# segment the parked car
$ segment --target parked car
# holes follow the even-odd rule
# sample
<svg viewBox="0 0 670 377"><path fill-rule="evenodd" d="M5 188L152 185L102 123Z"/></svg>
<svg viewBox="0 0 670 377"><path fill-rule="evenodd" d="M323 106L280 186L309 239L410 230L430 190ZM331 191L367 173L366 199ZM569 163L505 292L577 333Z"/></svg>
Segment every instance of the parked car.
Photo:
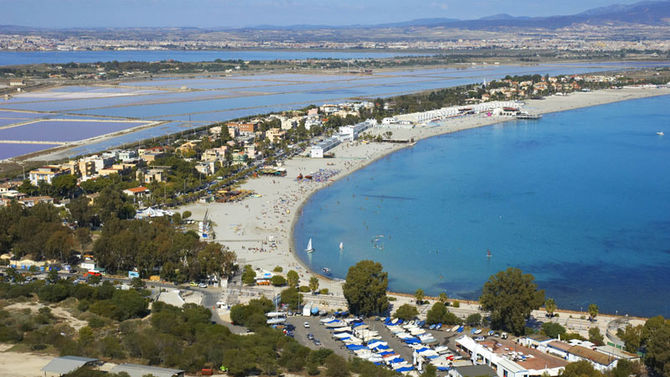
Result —
<svg viewBox="0 0 670 377"><path fill-rule="evenodd" d="M310 334L307 334L307 338L310 340L314 340L314 335L312 333L308 333Z"/></svg>
<svg viewBox="0 0 670 377"><path fill-rule="evenodd" d="M306 328L310 328L310 326L309 322L304 322L304 327Z"/></svg>

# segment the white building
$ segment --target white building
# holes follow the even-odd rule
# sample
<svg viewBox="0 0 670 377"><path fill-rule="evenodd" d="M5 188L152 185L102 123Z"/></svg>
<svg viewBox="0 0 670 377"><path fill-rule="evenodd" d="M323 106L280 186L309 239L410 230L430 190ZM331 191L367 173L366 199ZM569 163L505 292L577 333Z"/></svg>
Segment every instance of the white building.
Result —
<svg viewBox="0 0 670 377"><path fill-rule="evenodd" d="M311 147L310 156L312 158L323 158L325 153L341 143L340 139L336 137L331 137Z"/></svg>
<svg viewBox="0 0 670 377"><path fill-rule="evenodd" d="M137 151L133 150L123 150L118 152L118 158L122 161L126 161L133 160L139 157Z"/></svg>
<svg viewBox="0 0 670 377"><path fill-rule="evenodd" d="M368 129L368 128L376 126L377 122L373 119L369 119L354 125L343 126L339 127L339 132L338 137L343 141L353 141L357 139L360 133Z"/></svg>
<svg viewBox="0 0 670 377"><path fill-rule="evenodd" d="M470 360L476 365L487 365L494 369L499 377L531 377L544 375L545 373L550 376L559 376L567 363L566 361L546 354L536 350L525 347L509 341L486 341L478 342L467 336L462 336L456 339L457 346L470 355Z"/></svg>
<svg viewBox="0 0 670 377"><path fill-rule="evenodd" d="M551 342L547 345L547 352L565 359L570 362L575 362L583 360L587 361L593 365L594 369L604 372L615 368L618 362L618 357L612 354L608 354L577 344L579 342L574 342L568 343L556 340Z"/></svg>

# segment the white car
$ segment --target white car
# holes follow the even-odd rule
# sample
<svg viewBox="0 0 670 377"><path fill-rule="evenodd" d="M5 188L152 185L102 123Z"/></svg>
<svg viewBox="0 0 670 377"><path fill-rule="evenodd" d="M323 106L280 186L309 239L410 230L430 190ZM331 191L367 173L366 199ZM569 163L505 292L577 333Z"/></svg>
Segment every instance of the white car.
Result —
<svg viewBox="0 0 670 377"><path fill-rule="evenodd" d="M309 322L304 322L304 327L306 328L310 328L310 326Z"/></svg>
<svg viewBox="0 0 670 377"><path fill-rule="evenodd" d="M207 288L208 286L207 284L203 282L204 283L201 283L197 286L200 288Z"/></svg>

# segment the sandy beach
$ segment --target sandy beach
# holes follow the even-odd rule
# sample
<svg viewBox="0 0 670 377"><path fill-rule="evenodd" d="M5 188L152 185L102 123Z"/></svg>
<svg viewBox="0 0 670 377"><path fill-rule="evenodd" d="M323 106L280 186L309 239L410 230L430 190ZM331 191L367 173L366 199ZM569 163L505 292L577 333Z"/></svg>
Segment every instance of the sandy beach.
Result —
<svg viewBox="0 0 670 377"><path fill-rule="evenodd" d="M214 225L216 241L225 245L237 254L240 265L250 264L254 267L270 271L276 266L281 266L285 272L290 269L297 270L301 278L301 284L306 284L310 277L318 275L307 269L293 251L293 225L299 215L302 206L314 192L391 153L412 145L406 144L352 142L342 144L333 149L335 157L327 159L313 159L306 157L298 157L285 161L287 177L261 177L248 180L240 188L253 191L259 195L234 203L197 203L179 208L179 211L191 210L193 220L201 220L207 210ZM532 113L544 114L639 98L670 94L670 88L623 88L625 89L575 93L565 96L554 96L539 100L527 100L524 109ZM393 131L393 139L410 139L419 140L442 134L514 120L508 117L488 117L481 114L447 120L434 127L416 127L412 129L394 129L378 128L368 131L375 135ZM296 180L296 176L315 173L320 169L328 170L332 176L321 182ZM319 276L321 280L320 287L326 287L333 293L341 293L341 283Z"/></svg>

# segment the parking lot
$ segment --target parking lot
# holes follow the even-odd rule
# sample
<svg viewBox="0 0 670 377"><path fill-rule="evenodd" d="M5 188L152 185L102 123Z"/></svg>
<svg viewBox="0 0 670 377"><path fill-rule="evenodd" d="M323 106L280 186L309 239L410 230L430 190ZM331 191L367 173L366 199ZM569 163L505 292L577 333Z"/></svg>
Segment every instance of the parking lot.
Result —
<svg viewBox="0 0 670 377"><path fill-rule="evenodd" d="M319 322L323 317L314 317L294 316L287 318L287 322L295 326L294 338L300 343L312 349L327 348L332 350L339 355L346 358L352 357L354 354L348 350L342 342L338 341L332 336L332 332ZM391 348L403 358L411 362L412 358L412 349L391 333L382 322L372 318L365 320L370 330L378 331L383 341L386 341ZM430 346L447 345L453 350L456 350L454 341L458 334L442 330L426 330L433 335L438 342ZM314 338L320 341L320 346L315 345L314 341L308 339L308 334L313 334ZM304 327L305 322L309 324L309 328Z"/></svg>

